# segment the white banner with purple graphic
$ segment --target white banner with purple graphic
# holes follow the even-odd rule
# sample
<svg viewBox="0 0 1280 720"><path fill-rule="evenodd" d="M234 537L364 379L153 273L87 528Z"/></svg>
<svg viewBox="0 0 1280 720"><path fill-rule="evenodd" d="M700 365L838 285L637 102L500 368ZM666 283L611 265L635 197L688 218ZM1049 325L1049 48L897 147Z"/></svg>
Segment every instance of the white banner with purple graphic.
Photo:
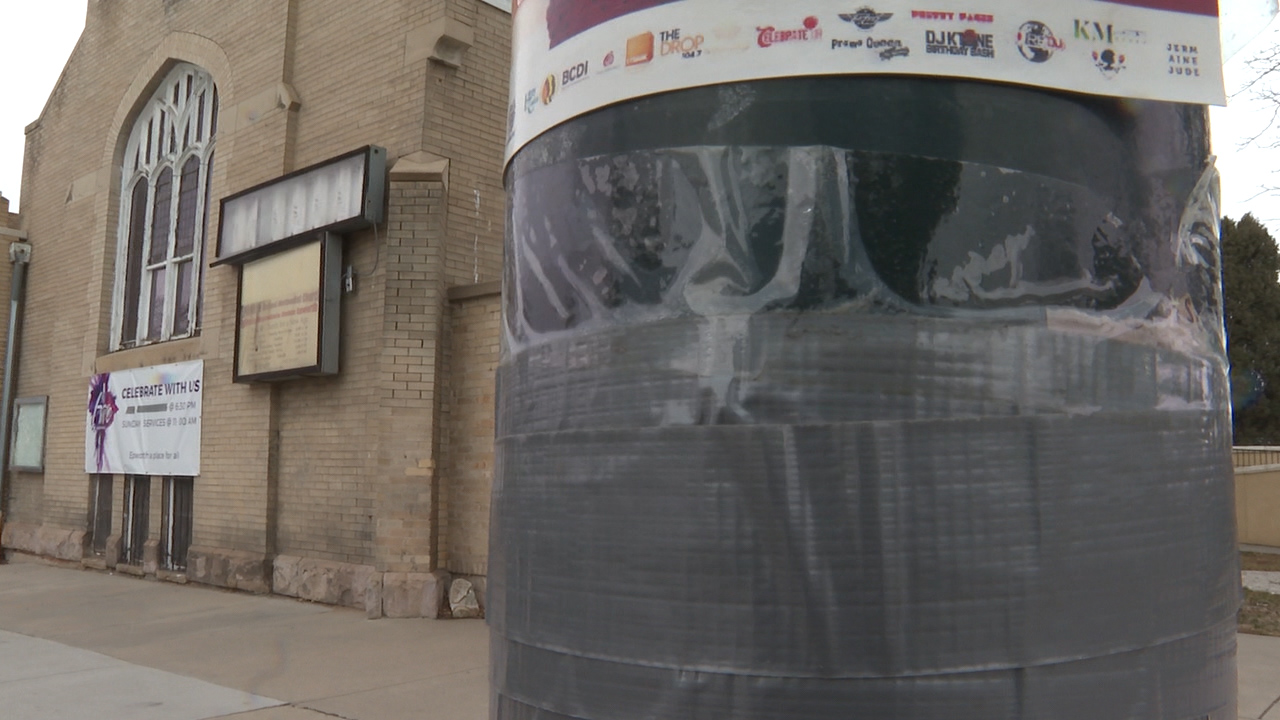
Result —
<svg viewBox="0 0 1280 720"><path fill-rule="evenodd" d="M85 467L87 473L195 476L200 474L203 360L133 369L95 375L90 379L87 405Z"/></svg>
<svg viewBox="0 0 1280 720"><path fill-rule="evenodd" d="M1217 0L1063 0L1053 3L1029 3L1024 0L909 2L902 0L796 0L516 0L514 18L514 52L508 157L543 132L574 117L616 102L679 89L764 78L843 74L906 74L1000 81L1100 95L1205 104L1225 104Z"/></svg>

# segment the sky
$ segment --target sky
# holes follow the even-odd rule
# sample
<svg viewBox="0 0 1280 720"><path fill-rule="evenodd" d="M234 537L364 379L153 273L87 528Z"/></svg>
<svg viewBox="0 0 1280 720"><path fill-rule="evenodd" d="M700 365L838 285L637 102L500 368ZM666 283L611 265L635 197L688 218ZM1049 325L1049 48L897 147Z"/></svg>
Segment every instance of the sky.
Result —
<svg viewBox="0 0 1280 720"><path fill-rule="evenodd" d="M1255 97L1257 88L1244 89L1258 75L1248 61L1273 46L1280 45L1280 20L1271 22L1269 27L1234 57L1224 64L1224 74L1228 96L1228 106L1211 108L1211 140L1222 178L1222 214L1237 220L1247 212L1266 225L1275 239L1280 240L1280 191L1266 192L1267 187L1280 187L1280 147L1270 147L1280 142L1280 122L1272 130L1266 131L1273 116L1268 104ZM1274 83L1275 91L1280 91L1280 80ZM1262 138L1252 140L1262 132Z"/></svg>
<svg viewBox="0 0 1280 720"><path fill-rule="evenodd" d="M0 0L0 16L6 21L0 31L0 121L0 193L11 200L11 212L21 209L20 187L25 126L37 119L83 27L87 0ZM1225 65L1227 91L1231 99L1227 107L1211 109L1212 139L1222 177L1224 215L1237 219L1248 211L1270 228L1273 236L1280 240L1280 191L1264 192L1267 186L1280 187L1280 147L1267 147L1280 141L1280 124L1253 144L1245 141L1263 131L1272 115L1267 104L1255 100L1249 91L1240 91L1255 75L1245 62L1270 46L1280 44L1280 21L1276 21ZM1223 0L1225 8L1274 0Z"/></svg>
<svg viewBox="0 0 1280 720"><path fill-rule="evenodd" d="M20 210L20 187L26 126L38 118L83 28L87 4L85 0L0 0L0 17L4 19L0 32L0 109L0 193L11 201L10 211Z"/></svg>

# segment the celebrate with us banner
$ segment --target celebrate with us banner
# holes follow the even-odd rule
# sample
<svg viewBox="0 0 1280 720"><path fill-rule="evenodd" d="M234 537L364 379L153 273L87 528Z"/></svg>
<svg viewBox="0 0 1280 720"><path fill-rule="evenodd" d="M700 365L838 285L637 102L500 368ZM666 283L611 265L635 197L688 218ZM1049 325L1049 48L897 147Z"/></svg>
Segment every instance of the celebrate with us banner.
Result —
<svg viewBox="0 0 1280 720"><path fill-rule="evenodd" d="M998 81L1099 95L1202 104L1225 104L1217 0L1063 0L1053 3L1028 3L1023 0L987 0L978 2L882 0L878 2L811 0L784 3L773 0L514 0L514 56L507 159L528 142L558 124L613 103L679 89L767 78L862 74L900 74Z"/></svg>
<svg viewBox="0 0 1280 720"><path fill-rule="evenodd" d="M200 475L203 361L154 366L99 374L90 379L87 398L85 468L87 473L196 476Z"/></svg>

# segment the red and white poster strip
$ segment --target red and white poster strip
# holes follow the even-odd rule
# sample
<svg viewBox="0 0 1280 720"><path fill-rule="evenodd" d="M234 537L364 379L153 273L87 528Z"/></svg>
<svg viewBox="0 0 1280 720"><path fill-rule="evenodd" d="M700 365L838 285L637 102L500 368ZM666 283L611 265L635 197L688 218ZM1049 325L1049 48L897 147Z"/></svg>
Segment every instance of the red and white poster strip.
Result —
<svg viewBox="0 0 1280 720"><path fill-rule="evenodd" d="M87 473L194 476L200 475L203 361L154 366L99 374L90 378L86 420L85 468Z"/></svg>
<svg viewBox="0 0 1280 720"><path fill-rule="evenodd" d="M1224 104L1217 0L1062 0L1052 3L1029 3L1024 0L953 1L859 0L516 0L514 14L514 61L508 157L539 134L574 117L617 102L673 90L745 80L800 76L860 74L904 74L998 81L1100 95L1205 104Z"/></svg>

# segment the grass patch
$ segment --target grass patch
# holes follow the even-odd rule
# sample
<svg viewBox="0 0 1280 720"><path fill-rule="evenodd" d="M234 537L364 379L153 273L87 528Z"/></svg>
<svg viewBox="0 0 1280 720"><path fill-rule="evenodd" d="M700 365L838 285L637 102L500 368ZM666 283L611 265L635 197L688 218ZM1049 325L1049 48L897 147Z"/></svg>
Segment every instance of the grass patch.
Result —
<svg viewBox="0 0 1280 720"><path fill-rule="evenodd" d="M1245 589L1244 603L1240 610L1238 621L1238 628L1239 632L1257 635L1280 636L1280 595L1276 595Z"/></svg>
<svg viewBox="0 0 1280 720"><path fill-rule="evenodd" d="M1240 555L1241 569L1248 571L1265 571L1280 572L1280 554L1248 552L1242 552Z"/></svg>

